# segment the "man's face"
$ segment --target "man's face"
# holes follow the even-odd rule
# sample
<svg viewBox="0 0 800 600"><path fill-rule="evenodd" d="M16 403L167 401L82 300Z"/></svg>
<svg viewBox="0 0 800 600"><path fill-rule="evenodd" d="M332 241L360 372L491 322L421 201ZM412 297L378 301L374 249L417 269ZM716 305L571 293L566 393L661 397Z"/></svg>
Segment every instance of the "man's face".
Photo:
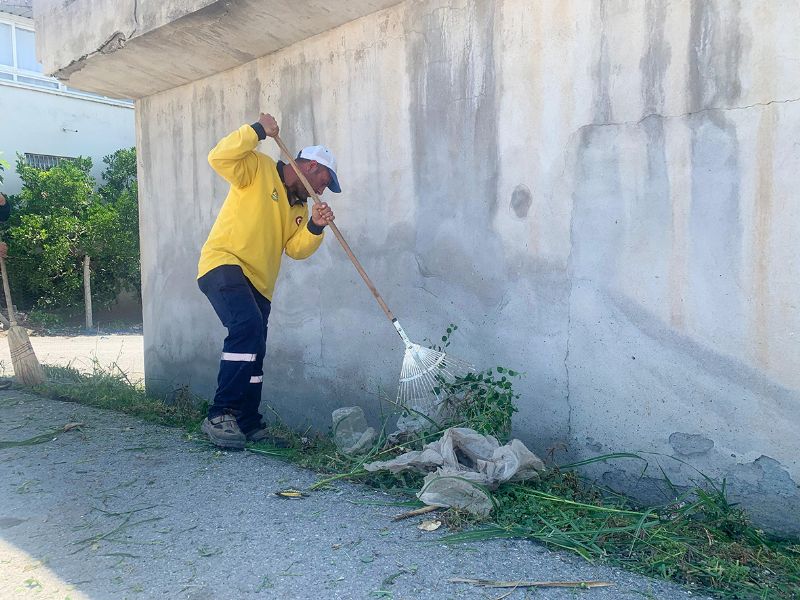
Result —
<svg viewBox="0 0 800 600"><path fill-rule="evenodd" d="M321 196L330 182L331 178L329 170L324 166L314 161L298 163L298 166L316 193ZM306 200L308 199L309 195L304 185L300 179L296 178L292 185L288 186L296 198Z"/></svg>

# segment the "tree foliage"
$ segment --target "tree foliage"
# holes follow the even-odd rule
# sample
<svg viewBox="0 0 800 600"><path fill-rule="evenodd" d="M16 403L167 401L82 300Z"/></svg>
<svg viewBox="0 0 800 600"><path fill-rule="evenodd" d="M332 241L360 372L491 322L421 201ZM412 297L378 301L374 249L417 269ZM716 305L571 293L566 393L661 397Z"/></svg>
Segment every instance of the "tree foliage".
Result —
<svg viewBox="0 0 800 600"><path fill-rule="evenodd" d="M3 171L10 166L9 165L4 159L0 158L0 183L1 185L4 181L4 176Z"/></svg>
<svg viewBox="0 0 800 600"><path fill-rule="evenodd" d="M105 158L104 185L95 191L96 182L91 173L92 161L88 158L66 160L45 171L25 164L23 157L18 158L16 169L23 182L23 189L12 201L13 210L4 237L9 245L9 268L17 296L14 301L25 307L49 310L81 306L83 302L83 258L87 255L91 256L92 293L94 301L102 306L112 303L123 289L139 291L140 287L136 169L135 149L121 149Z"/></svg>

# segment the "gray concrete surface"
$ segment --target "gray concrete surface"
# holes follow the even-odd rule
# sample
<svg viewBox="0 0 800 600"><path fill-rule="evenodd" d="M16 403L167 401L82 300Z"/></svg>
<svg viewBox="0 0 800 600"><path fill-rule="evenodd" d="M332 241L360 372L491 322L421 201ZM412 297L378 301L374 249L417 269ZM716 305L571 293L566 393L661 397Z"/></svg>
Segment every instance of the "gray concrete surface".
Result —
<svg viewBox="0 0 800 600"><path fill-rule="evenodd" d="M390 598L399 599L497 598L503 590L482 590L446 582L449 577L554 580L600 580L612 582L615 587L581 592L570 590L515 591L508 598L673 599L699 597L679 587L597 565L526 542L503 541L448 547L437 541L442 532L423 533L416 527L420 519L392 523L391 517L406 509L380 505L394 499L365 487L343 483L302 500L283 500L272 493L288 487L306 488L316 480L314 474L275 459L245 452L225 453L188 438L182 431L147 424L120 414L39 398L15 391L0 392L0 441L25 440L79 421L83 428L55 435L43 444L0 449L0 588L1 598L93 599L156 598L221 599L244 598Z"/></svg>
<svg viewBox="0 0 800 600"><path fill-rule="evenodd" d="M399 0L350 0L333 4L319 0L168 0L158 2L85 0L58 2L35 0L36 27L43 35L37 38L37 46L46 72L70 81L73 86L117 97L140 98L185 84L231 68L368 14L396 4Z"/></svg>
<svg viewBox="0 0 800 600"><path fill-rule="evenodd" d="M106 369L119 367L132 382L141 382L144 378L143 336L131 334L112 334L114 335L80 336L31 336L31 342L37 357L41 363L73 367L83 372L90 373L96 364ZM4 333L0 335L0 370L10 376L13 372L9 348Z"/></svg>
<svg viewBox="0 0 800 600"><path fill-rule="evenodd" d="M253 60L243 53L240 66L137 100L146 373L153 389L189 384L201 396L212 394L223 331L194 281L198 254L228 188L207 165L206 154L221 137L265 110L276 114L289 147L326 142L338 155L343 194L331 197L339 225L412 339L437 339L450 321L461 325L450 349L481 367L504 365L523 372L515 433L541 455L554 446L567 448L567 461L615 451L651 451L685 460L715 479L727 478L731 495L768 528L800 535L800 348L799 205L794 182L800 167L800 38L796 34L800 5L793 0L725 1L418 0L404 2ZM395 395L402 345L331 236L307 263L285 264L274 301L263 396L295 425L325 427L333 408L360 403L376 419L376 395ZM72 19L42 15L43 24L67 32L74 25L109 33L135 10L106 3L98 18L85 0L68 4ZM159 45L138 52L132 41L123 51L85 59L84 70L112 55L120 64L107 77L130 78ZM612 463L592 471L613 485L635 490L640 468ZM226 12L202 21L227 43L238 30ZM667 473L676 484L690 484L697 472L674 461L666 461ZM168 76L174 60L150 62ZM55 44L46 60L71 47ZM265 142L260 149L277 157L275 146ZM203 3L172 0L172 7Z"/></svg>

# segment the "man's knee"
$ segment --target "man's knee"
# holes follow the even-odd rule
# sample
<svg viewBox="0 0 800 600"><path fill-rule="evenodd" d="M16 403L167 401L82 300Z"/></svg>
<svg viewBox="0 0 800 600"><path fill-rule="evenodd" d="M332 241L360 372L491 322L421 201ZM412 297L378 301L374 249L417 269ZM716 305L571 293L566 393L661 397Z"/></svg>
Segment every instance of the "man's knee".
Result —
<svg viewBox="0 0 800 600"><path fill-rule="evenodd" d="M263 321L260 314L254 313L231 322L228 328L229 333L226 342L234 344L243 351L251 352L256 355L264 344L261 332L263 328Z"/></svg>

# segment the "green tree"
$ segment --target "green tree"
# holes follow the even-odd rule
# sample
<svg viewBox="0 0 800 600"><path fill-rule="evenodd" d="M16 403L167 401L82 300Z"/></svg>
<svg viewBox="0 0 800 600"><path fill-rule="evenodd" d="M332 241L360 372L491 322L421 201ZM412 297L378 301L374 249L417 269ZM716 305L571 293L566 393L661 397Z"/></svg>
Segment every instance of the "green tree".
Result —
<svg viewBox="0 0 800 600"><path fill-rule="evenodd" d="M135 148L119 149L113 154L104 157L103 162L107 165L103 174L104 185L98 191L106 202L113 202L119 198L122 193L137 192L137 169Z"/></svg>
<svg viewBox="0 0 800 600"><path fill-rule="evenodd" d="M97 256L102 268L113 272L117 286L116 293L122 288L140 294L141 290L138 201L137 168L135 148L119 150L103 159L107 166L103 173L104 185L98 190L104 209L97 209L90 216L91 257Z"/></svg>
<svg viewBox="0 0 800 600"><path fill-rule="evenodd" d="M21 155L17 162L17 172L24 183L22 190L15 200L15 209L11 217L7 236L9 241L10 269L16 289L21 292L23 305L46 309L74 307L82 302L82 275L78 266L82 265L83 255L82 245L89 208L94 201L94 180L90 173L92 162L87 158L65 161L48 170L41 170L26 164Z"/></svg>
<svg viewBox="0 0 800 600"><path fill-rule="evenodd" d="M100 306L112 303L122 289L139 289L138 207L136 197L135 167L136 161L133 149L125 149L104 158L107 166L103 176L105 184L95 193L96 182L90 173L92 162L87 158L64 161L46 171L26 165L22 156L17 159L17 170L23 182L23 189L17 198L6 236L9 242L10 268L16 289L20 290L24 306L47 310L75 308L83 305L83 258L87 255L91 256L92 276L92 298Z"/></svg>

